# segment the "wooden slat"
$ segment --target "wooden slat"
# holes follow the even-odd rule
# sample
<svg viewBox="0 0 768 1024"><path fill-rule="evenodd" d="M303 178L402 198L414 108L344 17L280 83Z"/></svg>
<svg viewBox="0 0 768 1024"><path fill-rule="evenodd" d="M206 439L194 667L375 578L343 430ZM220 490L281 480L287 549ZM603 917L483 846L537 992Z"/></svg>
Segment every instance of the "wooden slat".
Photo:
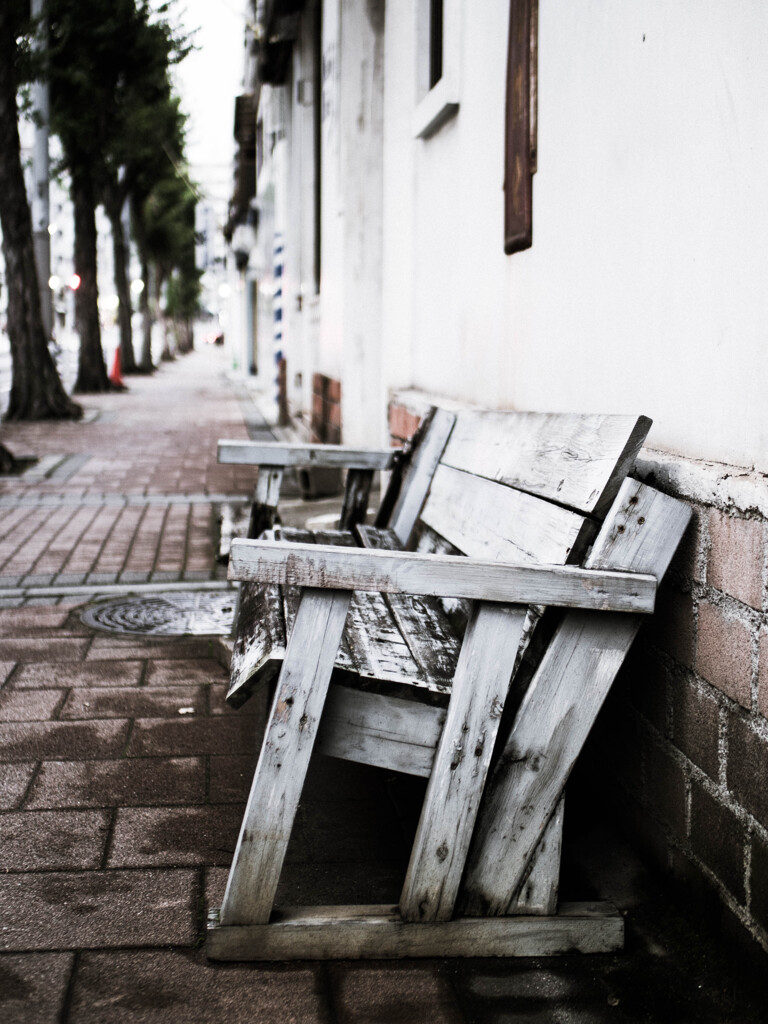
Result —
<svg viewBox="0 0 768 1024"><path fill-rule="evenodd" d="M206 952L209 959L221 961L335 959L395 959L399 958L547 956L573 952L592 953L617 951L623 947L624 919L609 903L574 903L562 905L555 917L475 918L416 925L403 922L393 906L352 906L281 908L271 924L246 927L222 927L214 910L207 934Z"/></svg>
<svg viewBox="0 0 768 1024"><path fill-rule="evenodd" d="M314 466L320 468L349 468L379 470L388 470L392 466L396 448L364 449L347 446L318 444L314 445L300 444L261 443L235 440L221 440L218 444L218 462L225 464L240 464L265 466L299 467Z"/></svg>
<svg viewBox="0 0 768 1024"><path fill-rule="evenodd" d="M286 634L282 600L279 587L242 583L239 589L236 629L230 668L230 686L226 700L233 707L241 707L249 697L256 686L271 681L278 674L285 655Z"/></svg>
<svg viewBox="0 0 768 1024"><path fill-rule="evenodd" d="M589 527L583 516L544 500L492 481L441 465L436 471L429 496L421 517L422 522L467 556L509 562L531 562L565 564Z"/></svg>
<svg viewBox="0 0 768 1024"><path fill-rule="evenodd" d="M636 616L600 615L574 610L564 615L521 705L504 751L487 786L482 815L477 824L465 882L465 907L469 913L509 914L544 828L559 801L574 762L642 621ZM619 566L663 576L690 519L690 510L686 505L632 480L626 480L587 561L589 567Z"/></svg>
<svg viewBox="0 0 768 1024"><path fill-rule="evenodd" d="M455 672L461 645L461 640L449 620L441 601L427 597L389 594L385 596L385 600L424 679L442 682L449 685ZM375 527L359 526L356 531L364 547L373 550L401 550L402 546L393 529L382 530Z"/></svg>
<svg viewBox="0 0 768 1024"><path fill-rule="evenodd" d="M583 512L601 516L611 504L624 478L631 470L652 423L646 416L582 415L562 413L516 413L493 411L462 411L458 416L441 462L446 465L501 482Z"/></svg>
<svg viewBox="0 0 768 1024"><path fill-rule="evenodd" d="M291 586L313 586L401 594L405 593L477 599L489 601L649 613L653 611L656 588L656 578L650 575L584 569L574 566L499 563L460 557L423 555L414 553L344 549L320 545L286 545L273 541L253 541L240 539L233 542L229 573L229 579L285 584Z"/></svg>
<svg viewBox="0 0 768 1024"><path fill-rule="evenodd" d="M256 924L268 921L331 676L351 597L351 592L307 590L303 595L276 690L221 909L222 924Z"/></svg>
<svg viewBox="0 0 768 1024"><path fill-rule="evenodd" d="M341 529L350 530L357 524L365 521L368 509L368 503L373 477L373 469L350 469L347 474L344 498L339 523Z"/></svg>
<svg viewBox="0 0 768 1024"><path fill-rule="evenodd" d="M273 527L276 517L276 513L284 471L283 466L260 467L253 500L248 530L248 536L254 539L259 537L266 531Z"/></svg>
<svg viewBox="0 0 768 1024"><path fill-rule="evenodd" d="M531 869L510 909L511 914L532 914L550 916L556 913L558 898L565 796L563 795L547 825L532 858Z"/></svg>
<svg viewBox="0 0 768 1024"><path fill-rule="evenodd" d="M435 471L442 455L455 421L455 414L436 407L431 413L410 454L410 460L403 473L399 494L388 523L379 523L394 530L402 544L406 545L423 506Z"/></svg>
<svg viewBox="0 0 768 1024"><path fill-rule="evenodd" d="M360 691L334 684L330 688L315 749L327 755L423 777L429 776L446 713L445 709L395 697Z"/></svg>
<svg viewBox="0 0 768 1024"><path fill-rule="evenodd" d="M490 605L480 602L473 609L459 658L446 720L436 752L400 902L401 915L405 921L447 921L452 916L469 845L526 618L526 608Z"/></svg>

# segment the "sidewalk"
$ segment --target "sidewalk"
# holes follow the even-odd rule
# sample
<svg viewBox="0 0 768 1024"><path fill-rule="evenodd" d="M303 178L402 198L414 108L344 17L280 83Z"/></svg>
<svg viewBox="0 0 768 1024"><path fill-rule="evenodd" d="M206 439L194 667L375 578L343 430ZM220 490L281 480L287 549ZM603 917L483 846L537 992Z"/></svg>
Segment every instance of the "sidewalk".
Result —
<svg viewBox="0 0 768 1024"><path fill-rule="evenodd" d="M16 453L35 452L41 460L30 473L0 480L0 1021L69 1024L160 1022L165 1024L322 1022L326 1024L509 1022L758 1022L768 1018L768 1005L761 979L737 972L719 945L700 935L599 817L574 835L563 885L579 898L613 898L627 913L627 951L619 956L573 956L549 959L214 965L207 962L203 946L207 908L219 905L256 756L266 707L257 697L235 714L223 703L227 676L216 641L206 637L151 638L98 631L81 622L82 609L109 594L226 588L225 572L214 560L215 508L222 500L244 501L254 485L252 469L216 465L216 439L268 432L246 394L226 379L223 353L207 346L145 378L128 378L129 393L85 398L87 422L6 425L2 439ZM279 896L281 902L396 901L421 783L318 757L310 769L310 799L302 806Z"/></svg>

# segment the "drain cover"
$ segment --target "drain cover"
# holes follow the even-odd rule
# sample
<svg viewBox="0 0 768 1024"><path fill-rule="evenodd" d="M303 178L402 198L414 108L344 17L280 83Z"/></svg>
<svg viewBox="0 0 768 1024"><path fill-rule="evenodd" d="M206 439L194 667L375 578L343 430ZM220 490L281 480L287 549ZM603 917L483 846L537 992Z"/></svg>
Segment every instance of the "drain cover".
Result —
<svg viewBox="0 0 768 1024"><path fill-rule="evenodd" d="M233 624L236 596L232 591L224 592L175 592L120 598L88 607L81 615L81 620L87 625L110 632L160 636L230 634Z"/></svg>

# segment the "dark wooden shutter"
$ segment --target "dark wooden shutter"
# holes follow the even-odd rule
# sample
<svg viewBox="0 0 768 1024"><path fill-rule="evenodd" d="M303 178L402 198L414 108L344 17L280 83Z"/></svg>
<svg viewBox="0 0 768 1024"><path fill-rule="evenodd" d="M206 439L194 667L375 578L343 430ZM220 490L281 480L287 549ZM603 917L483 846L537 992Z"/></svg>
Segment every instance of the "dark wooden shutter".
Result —
<svg viewBox="0 0 768 1024"><path fill-rule="evenodd" d="M529 248L532 244L532 176L535 170L536 156L537 0L510 0L510 11L507 80L505 156L505 253L509 254Z"/></svg>

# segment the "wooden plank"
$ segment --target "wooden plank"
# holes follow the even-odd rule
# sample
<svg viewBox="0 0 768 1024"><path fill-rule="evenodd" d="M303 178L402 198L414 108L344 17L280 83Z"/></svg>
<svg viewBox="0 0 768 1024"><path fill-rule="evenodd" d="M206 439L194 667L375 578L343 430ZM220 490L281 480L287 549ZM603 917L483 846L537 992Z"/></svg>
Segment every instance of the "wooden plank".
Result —
<svg viewBox="0 0 768 1024"><path fill-rule="evenodd" d="M435 408L414 442L409 461L403 473L399 494L388 523L376 524L392 528L403 545L407 545L409 537L418 518L430 487L431 482L454 424L456 415L443 409Z"/></svg>
<svg viewBox="0 0 768 1024"><path fill-rule="evenodd" d="M260 467L253 500L248 531L249 538L258 538L267 530L271 529L274 525L284 470L283 466Z"/></svg>
<svg viewBox="0 0 768 1024"><path fill-rule="evenodd" d="M341 529L350 530L357 524L364 522L367 514L369 497L373 478L373 470L350 469L347 474L344 498L339 523Z"/></svg>
<svg viewBox="0 0 768 1024"><path fill-rule="evenodd" d="M231 440L220 440L218 444L218 462L225 464L241 464L263 466L299 467L314 466L320 468L349 468L379 470L387 470L391 468L397 448L368 449L328 444L286 444Z"/></svg>
<svg viewBox="0 0 768 1024"><path fill-rule="evenodd" d="M298 803L312 751L351 597L350 591L327 592L307 589L303 594L278 683L236 848L221 910L221 922L228 925L266 923L269 918Z"/></svg>
<svg viewBox="0 0 768 1024"><path fill-rule="evenodd" d="M429 496L421 517L424 523L466 556L509 562L528 562L565 564L590 528L583 516L545 500L469 473L441 465L436 471Z"/></svg>
<svg viewBox="0 0 768 1024"><path fill-rule="evenodd" d="M243 583L239 589L236 626L230 669L230 685L226 700L234 708L242 706L251 695L257 686L270 682L278 674L285 655L286 636L282 600L278 586Z"/></svg>
<svg viewBox="0 0 768 1024"><path fill-rule="evenodd" d="M510 909L511 914L532 914L550 916L556 913L558 897L565 799L563 795L547 825L532 858L531 869Z"/></svg>
<svg viewBox="0 0 768 1024"><path fill-rule="evenodd" d="M445 709L395 697L360 691L333 684L329 691L315 748L328 755L423 777L429 776L446 714Z"/></svg>
<svg viewBox="0 0 768 1024"><path fill-rule="evenodd" d="M445 465L491 479L601 518L614 499L625 476L632 471L635 459L653 422L645 416L601 415L582 415L563 413L516 413L489 411L462 411L458 416L442 460Z"/></svg>
<svg viewBox="0 0 768 1024"><path fill-rule="evenodd" d="M524 698L501 757L487 786L482 815L477 824L465 882L467 912L498 915L510 912L540 838L562 794L574 762L640 626L639 616L599 615L574 610L564 616ZM601 531L586 565L598 567L613 565L663 576L690 519L690 509L684 504L632 480L626 480Z"/></svg>
<svg viewBox="0 0 768 1024"><path fill-rule="evenodd" d="M318 907L284 908L276 912L272 923L247 927L222 927L214 910L209 922L206 947L207 958L220 961L335 959L394 959L401 958L546 956L576 952L585 954L617 951L623 948L624 919L610 903L574 903L562 905L556 917L470 918L423 924L407 924L400 919L396 908L390 906Z"/></svg>
<svg viewBox="0 0 768 1024"><path fill-rule="evenodd" d="M233 542L229 571L229 579L256 581L294 586L313 586L400 594L407 593L431 596L461 597L507 603L538 604L599 610L649 613L653 611L656 588L656 577L646 574L583 569L577 566L525 564L507 564L461 557L425 555L415 553L345 549L321 545L288 545L269 540L256 541L239 539Z"/></svg>
<svg viewBox="0 0 768 1024"><path fill-rule="evenodd" d="M409 648L423 678L449 685L454 676L461 646L461 639L439 600L415 595L402 595L388 594L385 599L404 639ZM394 531L378 529L374 527L360 526L355 530L364 547L373 550L401 550L402 546Z"/></svg>
<svg viewBox="0 0 768 1024"><path fill-rule="evenodd" d="M473 609L459 658L445 725L439 741L411 854L400 903L401 915L405 921L446 921L452 917L467 854L526 618L526 608L495 605L478 602Z"/></svg>

